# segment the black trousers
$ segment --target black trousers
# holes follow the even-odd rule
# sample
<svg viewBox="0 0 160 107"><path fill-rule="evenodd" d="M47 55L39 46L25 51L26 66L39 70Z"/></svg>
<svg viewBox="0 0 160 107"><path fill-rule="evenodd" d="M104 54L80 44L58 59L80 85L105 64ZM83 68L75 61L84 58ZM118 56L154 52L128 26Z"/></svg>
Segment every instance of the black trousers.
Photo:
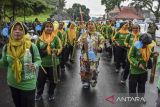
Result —
<svg viewBox="0 0 160 107"><path fill-rule="evenodd" d="M12 95L13 101L15 105L15 107L35 107L35 100L34 102L35 94L35 90L26 90L28 91L24 90L21 90L10 86L11 93Z"/></svg>
<svg viewBox="0 0 160 107"><path fill-rule="evenodd" d="M68 49L66 53L67 53L66 57L67 55L67 61L70 57L70 60L72 58L73 50L73 46L71 45L69 45L67 49Z"/></svg>
<svg viewBox="0 0 160 107"><path fill-rule="evenodd" d="M158 89L158 97L156 101L156 107L160 107L160 89Z"/></svg>
<svg viewBox="0 0 160 107"><path fill-rule="evenodd" d="M111 47L106 47L106 52L108 52L110 58L111 56L112 58L112 47L110 46Z"/></svg>
<svg viewBox="0 0 160 107"><path fill-rule="evenodd" d="M129 79L129 94L132 96L137 96L137 93L139 97L144 97L145 91L145 86L147 79L147 72L142 74L136 74L138 75L134 74L130 74Z"/></svg>
<svg viewBox="0 0 160 107"><path fill-rule="evenodd" d="M109 54L109 57L112 57L112 45L111 47L112 41L110 39L109 42L110 46L107 46L107 44L105 44L106 46L106 52L110 53Z"/></svg>
<svg viewBox="0 0 160 107"><path fill-rule="evenodd" d="M66 49L64 47L60 56L60 67L63 69L66 67L64 66L65 64L65 53Z"/></svg>
<svg viewBox="0 0 160 107"><path fill-rule="evenodd" d="M113 48L113 51L114 61L116 64L116 46L111 47Z"/></svg>
<svg viewBox="0 0 160 107"><path fill-rule="evenodd" d="M61 66L59 65L57 65L57 74L59 81L61 78Z"/></svg>
<svg viewBox="0 0 160 107"><path fill-rule="evenodd" d="M130 64L128 60L128 59L127 57L126 65L124 71L122 73L122 80L125 81L128 77L130 68Z"/></svg>
<svg viewBox="0 0 160 107"><path fill-rule="evenodd" d="M62 57L63 59L64 57L64 62L65 64L68 60L69 54L69 46L65 46L63 50Z"/></svg>
<svg viewBox="0 0 160 107"><path fill-rule="evenodd" d="M54 82L53 72L53 68L51 67L44 67L45 71L46 69L47 74L46 75L42 69L41 67L38 73L37 84L37 93L38 95L42 95L43 93L44 88L45 84L45 83L48 77L49 82L48 93L49 97L50 96L54 95L54 91L56 87L56 84Z"/></svg>
<svg viewBox="0 0 160 107"><path fill-rule="evenodd" d="M122 68L124 69L126 64L127 50L124 48L116 46L116 51L115 55L116 59L116 69L118 69L119 70L121 66L122 63Z"/></svg>

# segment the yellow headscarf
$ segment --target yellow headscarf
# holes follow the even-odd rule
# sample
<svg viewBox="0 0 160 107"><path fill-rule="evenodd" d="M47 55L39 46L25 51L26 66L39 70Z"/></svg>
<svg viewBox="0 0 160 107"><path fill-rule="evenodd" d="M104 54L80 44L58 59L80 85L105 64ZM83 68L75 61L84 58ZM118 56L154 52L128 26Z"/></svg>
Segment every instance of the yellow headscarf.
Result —
<svg viewBox="0 0 160 107"><path fill-rule="evenodd" d="M128 24L129 23L127 23L123 25L118 32L122 34L128 34L129 33L128 29L126 30L125 31L124 26Z"/></svg>
<svg viewBox="0 0 160 107"><path fill-rule="evenodd" d="M149 59L151 54L151 52L153 47L157 45L156 44L153 40L152 43L146 46L148 47L144 48L140 48L140 51L142 55L142 57L146 63Z"/></svg>
<svg viewBox="0 0 160 107"><path fill-rule="evenodd" d="M129 34L129 33L128 29L124 29L124 26L128 24L127 23L123 25L118 32L121 34ZM114 35L111 39L113 41L115 41L116 40Z"/></svg>
<svg viewBox="0 0 160 107"><path fill-rule="evenodd" d="M71 26L76 24L72 23L71 22L70 28L68 30L68 38L70 43L73 44L73 43L76 38L76 27L75 27L71 29Z"/></svg>
<svg viewBox="0 0 160 107"><path fill-rule="evenodd" d="M136 32L132 32L132 34L134 37L133 42L137 41L138 39L139 32L135 33Z"/></svg>
<svg viewBox="0 0 160 107"><path fill-rule="evenodd" d="M22 64L20 60L20 58L24 56L25 50L30 48L32 43L30 39L25 35L25 30L22 24L23 23L17 22L15 22L12 27L11 30L11 32L8 45L7 46L7 52L13 59L12 69L14 73L14 75L16 79L17 82L21 82ZM15 40L13 36L13 28L14 28L16 24L20 24L23 29L24 34L22 38L23 39L17 40Z"/></svg>
<svg viewBox="0 0 160 107"><path fill-rule="evenodd" d="M56 21L54 21L53 24L54 27L54 31L58 29L59 25L60 24Z"/></svg>
<svg viewBox="0 0 160 107"><path fill-rule="evenodd" d="M43 42L47 43L47 51L48 55L51 55L51 50L50 45L55 36L55 33L53 32L49 35L47 35L43 30L42 36L41 34L40 38Z"/></svg>

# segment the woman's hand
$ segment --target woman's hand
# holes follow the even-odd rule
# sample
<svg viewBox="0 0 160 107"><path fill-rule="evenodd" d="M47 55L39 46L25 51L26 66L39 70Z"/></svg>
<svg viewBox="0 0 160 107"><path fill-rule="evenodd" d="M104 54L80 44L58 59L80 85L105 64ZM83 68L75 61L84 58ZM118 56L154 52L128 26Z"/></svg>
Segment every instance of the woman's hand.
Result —
<svg viewBox="0 0 160 107"><path fill-rule="evenodd" d="M157 52L152 53L154 54L154 57L158 57L159 55L159 53Z"/></svg>
<svg viewBox="0 0 160 107"><path fill-rule="evenodd" d="M139 66L139 68L144 69L145 69L143 65L143 64L140 63Z"/></svg>
<svg viewBox="0 0 160 107"><path fill-rule="evenodd" d="M115 40L115 45L119 47L121 45L116 41Z"/></svg>
<svg viewBox="0 0 160 107"><path fill-rule="evenodd" d="M56 49L52 49L52 55L55 57L57 54L58 50Z"/></svg>
<svg viewBox="0 0 160 107"><path fill-rule="evenodd" d="M98 50L96 51L101 53L102 52L102 48L98 47L97 49Z"/></svg>
<svg viewBox="0 0 160 107"><path fill-rule="evenodd" d="M29 63L24 65L27 66L29 69L30 70L35 72L36 71L36 67L35 67L34 63Z"/></svg>
<svg viewBox="0 0 160 107"><path fill-rule="evenodd" d="M131 46L129 45L126 47L131 48Z"/></svg>

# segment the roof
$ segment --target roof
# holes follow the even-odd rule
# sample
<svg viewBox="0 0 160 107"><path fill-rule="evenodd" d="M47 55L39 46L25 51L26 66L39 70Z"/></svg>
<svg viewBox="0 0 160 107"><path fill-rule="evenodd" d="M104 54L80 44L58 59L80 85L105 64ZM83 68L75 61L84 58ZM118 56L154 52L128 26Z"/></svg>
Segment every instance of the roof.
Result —
<svg viewBox="0 0 160 107"><path fill-rule="evenodd" d="M138 15L138 13L135 8L127 7L123 7L119 13L113 18L118 19L144 19L142 16Z"/></svg>
<svg viewBox="0 0 160 107"><path fill-rule="evenodd" d="M115 6L115 8L111 11L108 13L119 13L120 11L118 7L119 6Z"/></svg>

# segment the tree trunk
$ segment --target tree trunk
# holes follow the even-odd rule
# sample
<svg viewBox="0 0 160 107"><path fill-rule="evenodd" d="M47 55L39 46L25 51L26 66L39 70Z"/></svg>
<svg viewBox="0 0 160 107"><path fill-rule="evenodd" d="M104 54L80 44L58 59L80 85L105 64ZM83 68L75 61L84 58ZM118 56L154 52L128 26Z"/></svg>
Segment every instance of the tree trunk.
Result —
<svg viewBox="0 0 160 107"><path fill-rule="evenodd" d="M24 7L24 22L26 22L25 16L26 10L24 5Z"/></svg>
<svg viewBox="0 0 160 107"><path fill-rule="evenodd" d="M1 29L4 22L4 3L1 7L0 5L0 29Z"/></svg>
<svg viewBox="0 0 160 107"><path fill-rule="evenodd" d="M156 23L160 22L159 21L159 16L160 16L159 12L155 12L154 14L156 19Z"/></svg>
<svg viewBox="0 0 160 107"><path fill-rule="evenodd" d="M156 23L159 23L159 16L160 15L156 16Z"/></svg>
<svg viewBox="0 0 160 107"><path fill-rule="evenodd" d="M158 0L158 5L157 9L155 13L156 13L155 18L156 16L156 23L159 23L160 11L159 13L160 7L160 0Z"/></svg>
<svg viewBox="0 0 160 107"><path fill-rule="evenodd" d="M107 17L107 21L109 18L109 11L106 12Z"/></svg>
<svg viewBox="0 0 160 107"><path fill-rule="evenodd" d="M120 11L121 11L121 7L119 3L117 6L119 10Z"/></svg>
<svg viewBox="0 0 160 107"><path fill-rule="evenodd" d="M9 21L15 21L15 14L16 6L14 2L13 3L13 8L12 6L13 11L12 12L13 16L11 20Z"/></svg>

